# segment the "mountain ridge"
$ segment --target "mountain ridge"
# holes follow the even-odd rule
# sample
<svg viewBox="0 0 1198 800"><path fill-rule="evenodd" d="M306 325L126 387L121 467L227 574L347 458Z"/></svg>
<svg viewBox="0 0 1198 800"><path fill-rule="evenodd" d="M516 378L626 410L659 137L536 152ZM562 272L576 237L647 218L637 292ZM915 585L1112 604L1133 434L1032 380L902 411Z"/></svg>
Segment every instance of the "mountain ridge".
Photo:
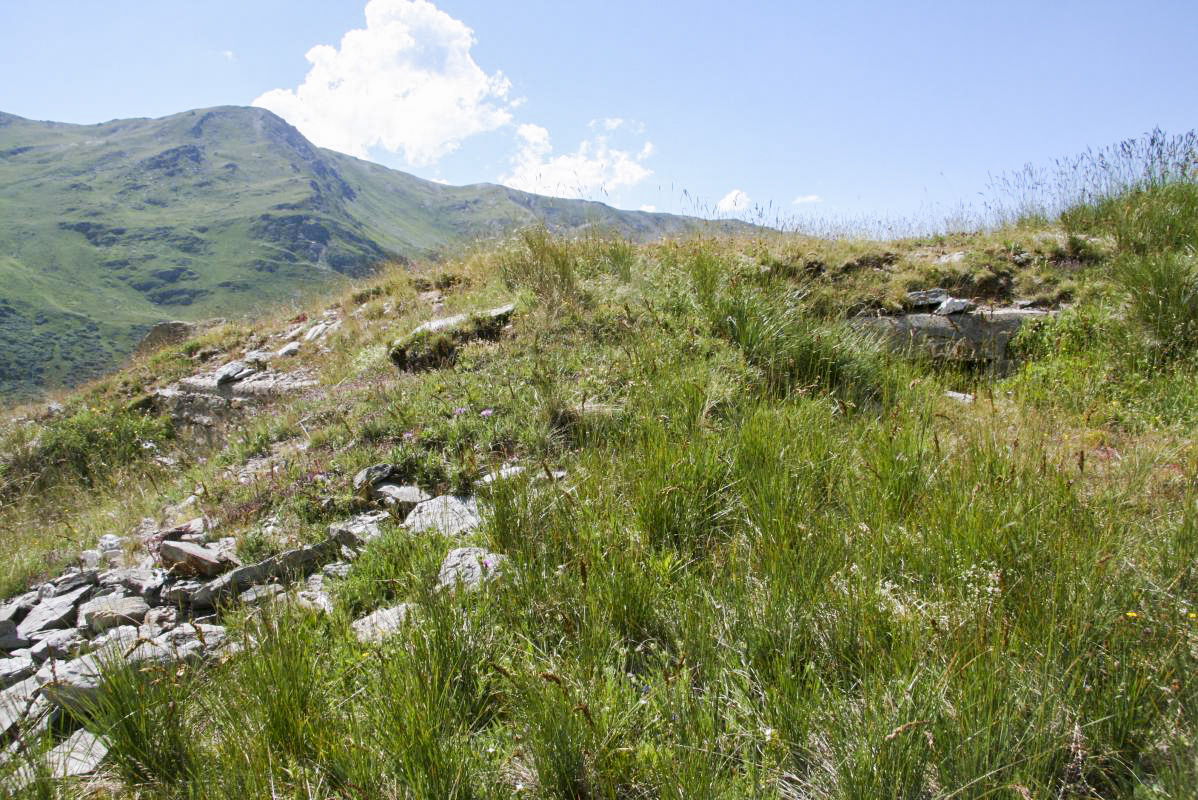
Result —
<svg viewBox="0 0 1198 800"><path fill-rule="evenodd" d="M131 352L142 332L160 320L238 316L266 306L297 301L342 280L364 277L383 261L428 258L472 240L496 236L522 225L541 223L558 233L598 227L637 240L693 231L705 223L689 217L615 209L593 201L548 198L489 183L447 186L313 145L297 129L265 109L218 105L157 118L122 119L90 125L30 120L0 111L0 294L0 397L15 399L58 385L72 385L109 371Z"/></svg>

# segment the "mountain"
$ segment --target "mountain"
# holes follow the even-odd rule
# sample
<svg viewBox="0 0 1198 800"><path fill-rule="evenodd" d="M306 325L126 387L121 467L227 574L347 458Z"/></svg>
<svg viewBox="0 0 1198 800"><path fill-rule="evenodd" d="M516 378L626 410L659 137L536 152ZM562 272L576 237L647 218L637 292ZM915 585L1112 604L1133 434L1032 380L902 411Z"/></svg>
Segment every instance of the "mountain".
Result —
<svg viewBox="0 0 1198 800"><path fill-rule="evenodd" d="M487 183L453 188L317 147L279 117L261 108L217 107L155 119L119 120L93 126L40 122L0 113L0 398L13 399L49 386L74 384L109 371L131 351L144 331L156 321L242 315L278 302L297 301L340 280L367 275L383 260L428 257L450 246L540 220L557 231L598 226L638 240L694 229L701 221L672 215L617 210L596 202L547 198Z"/></svg>

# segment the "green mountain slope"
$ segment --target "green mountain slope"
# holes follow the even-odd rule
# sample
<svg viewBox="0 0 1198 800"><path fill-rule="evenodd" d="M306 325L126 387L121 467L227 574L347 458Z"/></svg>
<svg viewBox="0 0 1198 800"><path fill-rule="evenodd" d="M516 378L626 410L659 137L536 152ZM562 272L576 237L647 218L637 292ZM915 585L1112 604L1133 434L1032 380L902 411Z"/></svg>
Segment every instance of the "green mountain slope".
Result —
<svg viewBox="0 0 1198 800"><path fill-rule="evenodd" d="M558 231L598 225L640 239L692 229L699 221L670 215L619 211L598 203L545 198L493 185L445 186L313 146L298 131L267 110L223 107L187 112L156 120L122 120L90 126L31 121L0 112L0 398L13 399L49 386L73 384L108 371L130 352L145 329L158 320L237 316L276 303L297 300L347 277L364 276L384 259L424 257L452 245L540 220Z"/></svg>

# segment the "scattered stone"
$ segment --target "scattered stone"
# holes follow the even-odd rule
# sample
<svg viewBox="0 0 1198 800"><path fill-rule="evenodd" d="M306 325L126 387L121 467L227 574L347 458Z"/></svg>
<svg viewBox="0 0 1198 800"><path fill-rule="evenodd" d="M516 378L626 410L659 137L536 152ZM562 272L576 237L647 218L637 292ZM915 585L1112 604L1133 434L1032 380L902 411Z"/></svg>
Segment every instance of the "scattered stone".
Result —
<svg viewBox="0 0 1198 800"><path fill-rule="evenodd" d="M351 564L341 561L337 561L328 564L323 567L322 572L324 575L331 578L340 579L347 577L351 569Z"/></svg>
<svg viewBox="0 0 1198 800"><path fill-rule="evenodd" d="M505 320L511 316L515 309L514 303L501 306L473 314L464 313L423 323L411 332L413 336L423 333L435 333L458 328L476 318L491 320Z"/></svg>
<svg viewBox="0 0 1198 800"><path fill-rule="evenodd" d="M301 347L300 342L292 340L279 349L276 354L279 357L291 357L297 355L299 352Z"/></svg>
<svg viewBox="0 0 1198 800"><path fill-rule="evenodd" d="M947 298L936 309L933 313L937 315L944 316L965 313L974 310L975 306L970 300L957 298Z"/></svg>
<svg viewBox="0 0 1198 800"><path fill-rule="evenodd" d="M962 251L957 251L939 256L936 260L936 264L954 264L963 262L966 257L966 253Z"/></svg>
<svg viewBox="0 0 1198 800"><path fill-rule="evenodd" d="M236 563L227 554L190 542L167 540L160 545L159 554L164 565L174 574L186 576L213 577L220 574Z"/></svg>
<svg viewBox="0 0 1198 800"><path fill-rule="evenodd" d="M308 577L304 588L296 592L296 601L300 606L319 613L332 614L334 609L332 599L325 589L325 575L317 573Z"/></svg>
<svg viewBox="0 0 1198 800"><path fill-rule="evenodd" d="M122 597L106 596L92 599L81 606L78 613L78 623L80 628L86 628L98 633L123 624L140 624L151 608L142 597Z"/></svg>
<svg viewBox="0 0 1198 800"><path fill-rule="evenodd" d="M80 553L80 564L86 569L94 569L101 565L104 558L103 554L98 550L85 550Z"/></svg>
<svg viewBox="0 0 1198 800"><path fill-rule="evenodd" d="M402 370L416 370L451 366L455 360L458 347L472 340L482 338L495 338L515 310L513 304L503 306L472 314L460 314L427 322L417 327L408 336L392 344L389 356L393 363Z"/></svg>
<svg viewBox="0 0 1198 800"><path fill-rule="evenodd" d="M80 571L68 569L64 574L45 585L51 588L48 594L44 592L42 596L60 596L71 592L80 587L96 585L98 578L98 573L94 570L86 570Z"/></svg>
<svg viewBox="0 0 1198 800"><path fill-rule="evenodd" d="M272 580L282 580L305 576L336 556L338 544L334 539L324 541L287 551L254 564L235 568L207 584L197 585L189 589L185 599L195 608L214 608L218 602L225 598L245 591L251 587Z"/></svg>
<svg viewBox="0 0 1198 800"><path fill-rule="evenodd" d="M164 606L150 609L145 616L143 620L143 625L153 631L155 635L173 627L177 624L178 618L178 611L172 607Z"/></svg>
<svg viewBox="0 0 1198 800"><path fill-rule="evenodd" d="M363 643L373 643L381 641L393 634L401 628L411 608L409 604L401 604L395 607L379 610L356 620L351 625L357 639Z"/></svg>
<svg viewBox="0 0 1198 800"><path fill-rule="evenodd" d="M949 390L945 392L945 397L951 399L955 400L963 404L970 404L974 402L975 398L972 394L958 392Z"/></svg>
<svg viewBox="0 0 1198 800"><path fill-rule="evenodd" d="M476 498L445 495L418 504L408 515L403 524L408 530L414 533L437 531L450 536L460 535L473 530L481 524Z"/></svg>
<svg viewBox="0 0 1198 800"><path fill-rule="evenodd" d="M0 621L0 650L12 651L20 649L29 645L30 641L18 633L17 623L10 619L8 620Z"/></svg>
<svg viewBox="0 0 1198 800"><path fill-rule="evenodd" d="M22 724L30 710L41 687L41 681L34 675L25 679L7 688L0 692L0 738L9 736Z"/></svg>
<svg viewBox="0 0 1198 800"><path fill-rule="evenodd" d="M442 564L438 577L438 588L453 590L459 585L468 590L473 590L499 577L503 570L503 565L507 558L503 555L492 553L480 547L464 547L451 550Z"/></svg>
<svg viewBox="0 0 1198 800"><path fill-rule="evenodd" d="M329 326L322 322L318 322L311 327L303 337L303 342L309 342L319 338L328 330Z"/></svg>
<svg viewBox="0 0 1198 800"><path fill-rule="evenodd" d="M124 537L118 536L114 534L106 534L101 536L96 546L100 551L105 552L123 549L126 541Z"/></svg>
<svg viewBox="0 0 1198 800"><path fill-rule="evenodd" d="M78 588L65 594L46 598L37 604L17 627L17 635L23 639L29 639L36 633L49 630L70 627L76 619L75 607L93 591L93 586L89 584Z"/></svg>
<svg viewBox="0 0 1198 800"><path fill-rule="evenodd" d="M99 584L101 588L120 587L144 598L151 604L155 602L167 577L167 573L160 569L118 568L99 574Z"/></svg>

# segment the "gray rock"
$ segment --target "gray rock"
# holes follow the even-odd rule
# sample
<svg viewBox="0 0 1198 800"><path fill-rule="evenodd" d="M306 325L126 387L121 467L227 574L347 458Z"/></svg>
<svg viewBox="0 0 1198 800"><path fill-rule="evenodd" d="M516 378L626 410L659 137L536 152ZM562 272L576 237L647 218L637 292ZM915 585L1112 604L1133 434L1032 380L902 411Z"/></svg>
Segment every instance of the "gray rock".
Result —
<svg viewBox="0 0 1198 800"><path fill-rule="evenodd" d="M487 485L495 482L512 478L522 474L526 469L520 465L507 465L495 470L489 472L480 478L478 482L483 485Z"/></svg>
<svg viewBox="0 0 1198 800"><path fill-rule="evenodd" d="M974 310L975 305L971 300L956 298L948 298L941 303L933 313L942 316L965 313Z"/></svg>
<svg viewBox="0 0 1198 800"><path fill-rule="evenodd" d="M927 309L934 309L946 300L950 299L949 293L941 287L907 293L904 303L905 307L912 310Z"/></svg>
<svg viewBox="0 0 1198 800"><path fill-rule="evenodd" d="M319 322L315 324L304 334L303 339L304 342L309 342L319 338L328 331L329 325L323 322Z"/></svg>
<svg viewBox="0 0 1198 800"><path fill-rule="evenodd" d="M963 404L970 404L974 402L975 395L948 390L943 394L946 398L951 399Z"/></svg>
<svg viewBox="0 0 1198 800"><path fill-rule="evenodd" d="M296 592L296 602L302 607L321 613L332 614L334 610L333 600L325 589L325 578L323 574L318 573L308 577L305 583L304 588Z"/></svg>
<svg viewBox="0 0 1198 800"><path fill-rule="evenodd" d="M125 546L126 538L112 534L106 534L101 536L97 543L97 547L100 551L105 552L117 550L122 550Z"/></svg>
<svg viewBox="0 0 1198 800"><path fill-rule="evenodd" d="M93 586L88 584L61 595L46 598L33 607L17 628L18 637L29 640L35 632L70 627L76 619L75 607L93 591Z"/></svg>
<svg viewBox="0 0 1198 800"><path fill-rule="evenodd" d="M19 623L40 599L39 593L35 591L30 591L9 600L0 607L0 623L8 622Z"/></svg>
<svg viewBox="0 0 1198 800"><path fill-rule="evenodd" d="M284 580L306 576L317 569L323 564L334 559L338 552L338 543L331 539L287 551L254 564L235 568L209 583L194 587L185 598L194 608L213 608L222 600L245 591L255 585L274 580Z"/></svg>
<svg viewBox="0 0 1198 800"><path fill-rule="evenodd" d="M86 638L75 628L69 628L48 632L41 635L39 639L30 650L30 658L39 664L51 658L62 659L68 659L77 656L88 643Z"/></svg>
<svg viewBox="0 0 1198 800"><path fill-rule="evenodd" d="M50 596L62 596L84 586L95 586L98 582L98 572L91 569L77 571L68 571L59 577L52 580L47 585L51 587L49 592Z"/></svg>
<svg viewBox="0 0 1198 800"><path fill-rule="evenodd" d="M20 635L17 629L17 624L11 620L0 621L0 650L11 651L20 649L29 645L30 640Z"/></svg>
<svg viewBox="0 0 1198 800"><path fill-rule="evenodd" d="M1047 318L1048 313L1041 310L1005 308L945 316L933 314L911 314L889 317L855 317L851 323L855 329L883 336L895 350L951 361L987 362L1000 366L1005 365L1009 358L1008 345L1025 321Z"/></svg>
<svg viewBox="0 0 1198 800"><path fill-rule="evenodd" d="M178 613L176 609L171 607L160 607L150 609L144 618L143 622L143 626L147 628L155 635L157 635L168 629L172 628L177 624L178 618Z"/></svg>
<svg viewBox="0 0 1198 800"><path fill-rule="evenodd" d="M235 382L243 379L257 371L243 362L235 360L226 364L217 370L214 375L216 385L219 386Z"/></svg>
<svg viewBox="0 0 1198 800"><path fill-rule="evenodd" d="M380 463L364 468L357 473L352 480L354 492L360 494L365 494L376 485L389 479L395 472L395 466L389 463Z"/></svg>
<svg viewBox="0 0 1198 800"><path fill-rule="evenodd" d="M29 677L0 692L0 738L8 737L23 723L40 690L41 682L37 677Z"/></svg>
<svg viewBox="0 0 1198 800"><path fill-rule="evenodd" d="M340 579L347 577L351 569L351 564L341 561L336 561L323 566L322 573L329 578Z"/></svg>
<svg viewBox="0 0 1198 800"><path fill-rule="evenodd" d="M174 541L163 541L160 547L159 554L163 564L175 574L186 576L213 577L222 573L235 564L231 560L228 555L192 542Z"/></svg>
<svg viewBox="0 0 1198 800"><path fill-rule="evenodd" d="M282 357L289 357L297 355L299 353L301 346L299 341L290 341L277 351L277 356Z"/></svg>
<svg viewBox="0 0 1198 800"><path fill-rule="evenodd" d="M84 729L79 729L51 750L45 757L45 765L50 778L63 779L88 775L95 771L107 755L108 747L106 740Z"/></svg>
<svg viewBox="0 0 1198 800"><path fill-rule="evenodd" d="M476 498L445 495L418 504L408 515L402 525L410 531L416 533L436 531L450 536L460 535L473 530L481 524Z"/></svg>
<svg viewBox="0 0 1198 800"><path fill-rule="evenodd" d="M425 333L435 333L457 328L468 322L474 317L479 317L498 320L504 319L511 316L515 309L514 303L501 306L473 314L460 314L426 322L411 331L410 337Z"/></svg>
<svg viewBox="0 0 1198 800"><path fill-rule="evenodd" d="M940 256L936 259L936 263L941 264L951 264L960 263L964 261L966 257L966 253L962 251L957 251Z"/></svg>
<svg viewBox="0 0 1198 800"><path fill-rule="evenodd" d="M253 585L250 589L244 591L239 594L239 601L242 605L251 606L258 606L270 603L275 600L285 592L279 584L272 584Z"/></svg>
<svg viewBox="0 0 1198 800"><path fill-rule="evenodd" d="M465 547L451 550L442 564L438 576L438 588L454 589L459 586L468 590L476 589L500 576L507 560L506 556L489 552L481 547Z"/></svg>
<svg viewBox="0 0 1198 800"><path fill-rule="evenodd" d="M329 525L328 532L330 539L352 548L360 548L365 544L381 535L380 524L390 518L388 512L369 512L357 515L347 520Z"/></svg>
<svg viewBox="0 0 1198 800"><path fill-rule="evenodd" d="M392 608L382 609L355 620L352 624L352 628L357 639L363 643L372 643L381 641L398 631L403 625L411 609L410 604L401 604Z"/></svg>
<svg viewBox="0 0 1198 800"><path fill-rule="evenodd" d="M162 602L175 607L180 607L190 604L194 604L194 597L203 593L207 584L196 581L187 580L165 583L160 593ZM199 607L212 607L209 605L203 605Z"/></svg>
<svg viewBox="0 0 1198 800"><path fill-rule="evenodd" d="M78 625L82 628L88 628L94 632L99 633L119 625L133 623L140 624L151 608L142 597L127 597L105 596L92 599L82 605L78 613Z"/></svg>
<svg viewBox="0 0 1198 800"><path fill-rule="evenodd" d="M381 500L384 505L395 510L395 513L406 516L417 504L432 499L432 496L417 486L396 484L388 482L384 482L374 486L370 495L375 499Z"/></svg>
<svg viewBox="0 0 1198 800"><path fill-rule="evenodd" d="M118 568L101 573L99 580L100 588L111 587L119 587L147 599L151 604L158 596L168 574L163 570L151 569Z"/></svg>
<svg viewBox="0 0 1198 800"><path fill-rule="evenodd" d="M36 669L34 662L30 657L8 657L0 660L0 687L7 688L33 675Z"/></svg>
<svg viewBox="0 0 1198 800"><path fill-rule="evenodd" d="M80 562L84 568L94 569L102 563L103 559L103 555L101 551L97 550L85 550L80 553Z"/></svg>

